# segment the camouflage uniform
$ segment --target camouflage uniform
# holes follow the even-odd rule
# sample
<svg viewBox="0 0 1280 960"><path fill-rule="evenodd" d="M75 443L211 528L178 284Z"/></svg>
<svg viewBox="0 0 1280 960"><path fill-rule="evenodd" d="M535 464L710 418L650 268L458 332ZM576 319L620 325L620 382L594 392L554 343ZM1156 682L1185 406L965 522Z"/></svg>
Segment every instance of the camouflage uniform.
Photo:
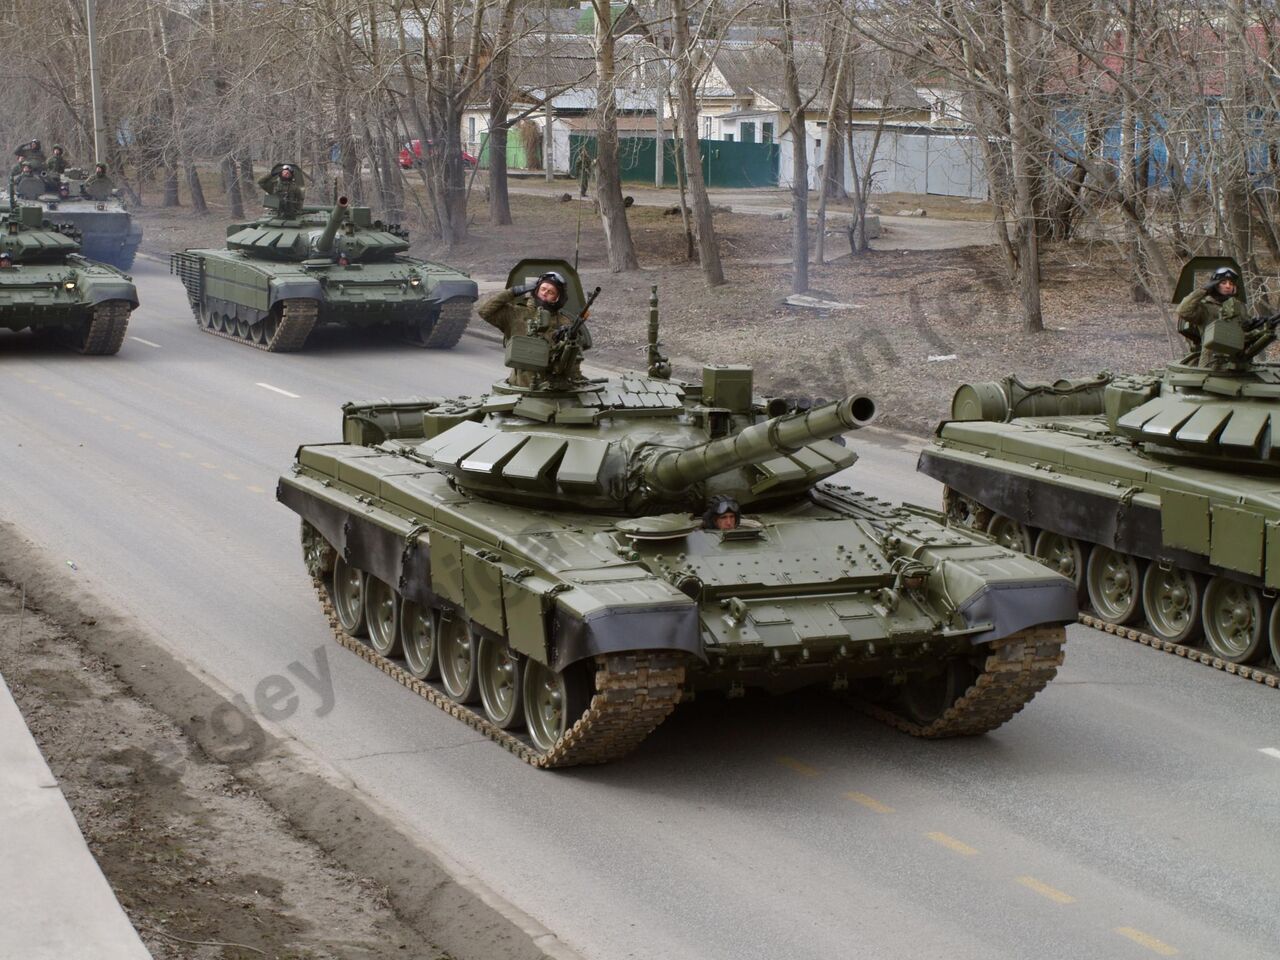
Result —
<svg viewBox="0 0 1280 960"><path fill-rule="evenodd" d="M110 198L114 189L114 182L107 173L104 165L99 165L91 177L85 180L81 186L81 192L87 198L100 201Z"/></svg>
<svg viewBox="0 0 1280 960"><path fill-rule="evenodd" d="M508 289L493 295L480 304L477 311L480 317L503 333L504 341L510 337L527 335L542 336L550 343L554 344L556 331L571 326L573 319L558 311L553 312L538 308L532 293L524 294ZM532 386L534 375L532 371L513 369L508 379L508 384L524 387ZM582 379L580 359L575 359L565 374L571 379ZM540 314L548 320L544 329L536 330Z"/></svg>
<svg viewBox="0 0 1280 960"><path fill-rule="evenodd" d="M1239 299L1233 295L1221 303L1212 297L1210 289L1202 288L1189 293L1180 303L1176 312L1178 320L1178 332L1186 338L1194 351L1199 350L1198 366L1217 369L1230 361L1232 357L1202 347L1204 334L1209 325L1216 322L1243 325L1244 318Z"/></svg>
<svg viewBox="0 0 1280 960"><path fill-rule="evenodd" d="M53 153L46 163L45 168L46 172L56 177L62 175L66 170L68 166L66 159L65 154L60 152L63 148L59 145L54 145L53 149Z"/></svg>
<svg viewBox="0 0 1280 960"><path fill-rule="evenodd" d="M305 191L298 181L299 174L294 170L294 180L284 180L274 171L263 176L257 182L260 188L267 194L276 196L279 200L279 211L282 217L288 218L300 214L305 200Z"/></svg>
<svg viewBox="0 0 1280 960"><path fill-rule="evenodd" d="M10 172L12 176L19 174L24 163L30 164L34 172L38 173L43 170L46 164L46 158L41 147L32 148L28 142L15 150L14 155L19 159Z"/></svg>

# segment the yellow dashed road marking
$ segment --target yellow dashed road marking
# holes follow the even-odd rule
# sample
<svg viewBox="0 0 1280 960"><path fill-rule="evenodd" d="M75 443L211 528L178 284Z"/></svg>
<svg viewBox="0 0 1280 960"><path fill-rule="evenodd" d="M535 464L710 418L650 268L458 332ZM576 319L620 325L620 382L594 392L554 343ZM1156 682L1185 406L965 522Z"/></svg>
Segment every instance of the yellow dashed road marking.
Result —
<svg viewBox="0 0 1280 960"><path fill-rule="evenodd" d="M102 419L107 422L111 423L115 422L115 418L112 416L104 414L102 415Z"/></svg>
<svg viewBox="0 0 1280 960"><path fill-rule="evenodd" d="M211 470L217 469L217 465L213 463L207 462L201 462L199 465L203 468Z"/></svg>
<svg viewBox="0 0 1280 960"><path fill-rule="evenodd" d="M147 432L139 432L137 436L141 439L147 440L154 439L153 435Z"/></svg>
<svg viewBox="0 0 1280 960"><path fill-rule="evenodd" d="M238 481L240 478L233 473L228 472L224 472L222 475L224 478L230 481Z"/></svg>
<svg viewBox="0 0 1280 960"><path fill-rule="evenodd" d="M957 853L968 856L975 855L979 852L976 849L950 836L940 832L932 832L925 835L930 839L937 843L948 848Z"/></svg>
<svg viewBox="0 0 1280 960"><path fill-rule="evenodd" d="M1057 903L1068 904L1076 902L1076 898L1029 876L1017 877L1016 882L1041 895Z"/></svg>
<svg viewBox="0 0 1280 960"><path fill-rule="evenodd" d="M173 444L163 441L157 441L156 445L160 448L165 449L173 449Z"/></svg>
<svg viewBox="0 0 1280 960"><path fill-rule="evenodd" d="M846 792L845 797L856 802L865 807L877 813L893 813L894 809L865 794L858 792Z"/></svg>
<svg viewBox="0 0 1280 960"><path fill-rule="evenodd" d="M816 777L821 773L817 769L791 757L785 756L778 757L778 762L792 771L807 777Z"/></svg>
<svg viewBox="0 0 1280 960"><path fill-rule="evenodd" d="M265 489L259 486L255 485L248 485L246 489L251 492L257 494L266 493Z"/></svg>
<svg viewBox="0 0 1280 960"><path fill-rule="evenodd" d="M1174 956L1180 952L1175 948L1144 932L1130 927L1115 928L1115 933L1127 938L1161 956Z"/></svg>
<svg viewBox="0 0 1280 960"><path fill-rule="evenodd" d="M181 458L186 459L193 459L194 455L189 452L184 451L180 451L177 455Z"/></svg>

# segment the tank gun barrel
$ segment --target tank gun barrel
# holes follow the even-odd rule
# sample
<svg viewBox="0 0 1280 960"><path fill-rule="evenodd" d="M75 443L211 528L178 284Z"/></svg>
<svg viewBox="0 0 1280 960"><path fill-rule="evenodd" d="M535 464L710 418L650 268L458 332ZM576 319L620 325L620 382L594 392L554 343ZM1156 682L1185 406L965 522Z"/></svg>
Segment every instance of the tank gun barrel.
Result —
<svg viewBox="0 0 1280 960"><path fill-rule="evenodd" d="M329 216L324 229L317 239L316 244L316 251L321 254L327 254L331 251L336 233L346 215L348 204L348 198L344 196L339 196Z"/></svg>
<svg viewBox="0 0 1280 960"><path fill-rule="evenodd" d="M651 486L665 492L675 493L715 475L743 466L759 463L795 452L805 446L868 425L874 418L877 406L871 398L861 395L851 396L799 414L782 415L749 427L734 435L719 438L685 450L668 450L655 457L646 467L646 479Z"/></svg>

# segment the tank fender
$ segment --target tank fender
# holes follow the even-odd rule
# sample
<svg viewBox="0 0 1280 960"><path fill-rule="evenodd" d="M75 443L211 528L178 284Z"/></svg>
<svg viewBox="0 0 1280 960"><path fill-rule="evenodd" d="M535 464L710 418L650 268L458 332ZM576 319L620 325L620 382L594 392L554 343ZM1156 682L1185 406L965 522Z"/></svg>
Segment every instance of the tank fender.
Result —
<svg viewBox="0 0 1280 960"><path fill-rule="evenodd" d="M469 279L451 279L439 281L430 287L429 294L432 300L442 304L447 301L455 299L477 300L479 295L477 282Z"/></svg>
<svg viewBox="0 0 1280 960"><path fill-rule="evenodd" d="M644 607L604 608L583 615L558 602L552 616L551 648L553 655L552 668L560 670L571 664L597 655L642 650L678 650L706 661L700 636L698 606L693 600Z"/></svg>
<svg viewBox="0 0 1280 960"><path fill-rule="evenodd" d="M126 300L135 308L140 304L134 284L124 277L99 279L93 278L83 281L84 299L89 305L96 305L106 301L119 300Z"/></svg>
<svg viewBox="0 0 1280 960"><path fill-rule="evenodd" d="M975 644L1003 638L1029 627L1076 622L1078 612L1078 601L1075 586L1063 576L1052 579L1042 578L1028 581L987 583L959 604L957 611L969 627L990 623L989 629L973 635L969 638Z"/></svg>
<svg viewBox="0 0 1280 960"><path fill-rule="evenodd" d="M273 306L280 301L290 299L302 299L323 300L323 289L319 279L308 277L298 277L281 280L273 280L270 285L269 296L269 304Z"/></svg>

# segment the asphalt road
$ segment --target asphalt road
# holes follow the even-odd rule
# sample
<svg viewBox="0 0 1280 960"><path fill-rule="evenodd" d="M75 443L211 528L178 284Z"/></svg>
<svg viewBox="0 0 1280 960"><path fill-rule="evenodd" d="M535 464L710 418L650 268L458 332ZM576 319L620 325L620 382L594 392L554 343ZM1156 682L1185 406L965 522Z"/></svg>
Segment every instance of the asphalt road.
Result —
<svg viewBox="0 0 1280 960"><path fill-rule="evenodd" d="M273 500L274 483L299 443L335 439L344 399L479 391L501 372L497 347L472 336L444 355L328 335L302 355L267 355L199 333L178 284L154 261L140 261L136 273L144 303L117 358L83 358L0 333L0 513L75 569L85 586L130 612L178 653L252 700L258 681L327 650L337 703L322 717L318 698L300 687L298 709L281 724L316 755L592 960L746 960L790 958L1001 960L1153 957L1275 958L1280 940L1280 750L1280 694L1077 626L1058 679L1011 723L984 738L936 743L913 741L820 696L701 700L682 707L628 760L606 767L547 773L531 769L331 643L301 565L295 516ZM851 480L873 494L936 502L937 487L915 474L912 444L867 430Z"/></svg>

